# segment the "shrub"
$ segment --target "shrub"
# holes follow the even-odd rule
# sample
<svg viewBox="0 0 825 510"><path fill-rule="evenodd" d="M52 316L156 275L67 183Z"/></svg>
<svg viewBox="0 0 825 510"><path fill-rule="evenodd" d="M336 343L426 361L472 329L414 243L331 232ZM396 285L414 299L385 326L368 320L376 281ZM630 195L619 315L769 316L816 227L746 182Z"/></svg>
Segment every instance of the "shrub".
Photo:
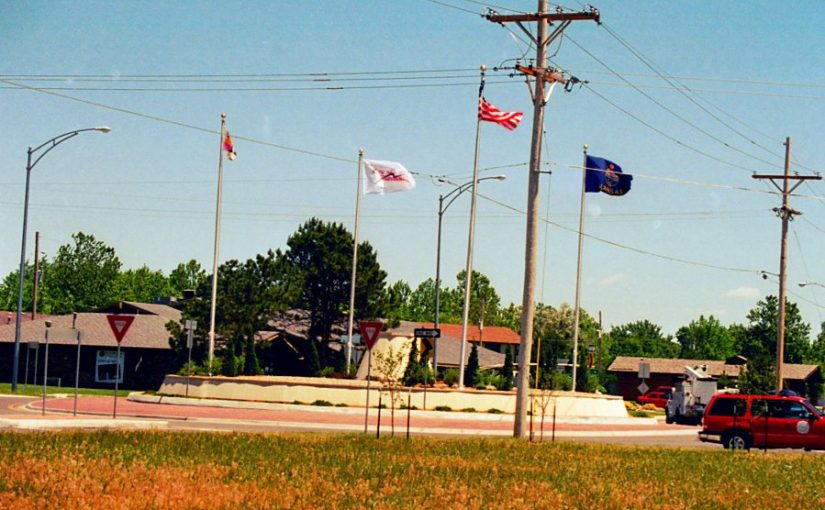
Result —
<svg viewBox="0 0 825 510"><path fill-rule="evenodd" d="M441 411L450 412L452 411L452 408L448 406L436 406L434 409L437 411Z"/></svg>
<svg viewBox="0 0 825 510"><path fill-rule="evenodd" d="M319 377L329 377L334 372L334 368L330 366L328 366L323 368L316 372L316 376Z"/></svg>
<svg viewBox="0 0 825 510"><path fill-rule="evenodd" d="M629 415L633 417L646 418L651 416L651 414L645 411L641 410L631 410L630 412L629 410Z"/></svg>
<svg viewBox="0 0 825 510"><path fill-rule="evenodd" d="M454 368L450 368L444 371L444 381L446 385L451 386L458 382L459 375L459 371Z"/></svg>
<svg viewBox="0 0 825 510"><path fill-rule="evenodd" d="M347 407L349 406L345 403L339 403L335 404L335 407Z"/></svg>
<svg viewBox="0 0 825 510"><path fill-rule="evenodd" d="M461 412L471 413L475 413L476 411L476 409L472 407L467 408L461 409Z"/></svg>
<svg viewBox="0 0 825 510"><path fill-rule="evenodd" d="M505 413L501 410L496 408L490 408L487 412L490 414L503 414Z"/></svg>
<svg viewBox="0 0 825 510"><path fill-rule="evenodd" d="M295 400L291 403L294 405L305 405L304 402L298 401L299 400Z"/></svg>
<svg viewBox="0 0 825 510"><path fill-rule="evenodd" d="M330 407L334 405L330 402L325 400L315 400L311 405L315 406L319 406Z"/></svg>

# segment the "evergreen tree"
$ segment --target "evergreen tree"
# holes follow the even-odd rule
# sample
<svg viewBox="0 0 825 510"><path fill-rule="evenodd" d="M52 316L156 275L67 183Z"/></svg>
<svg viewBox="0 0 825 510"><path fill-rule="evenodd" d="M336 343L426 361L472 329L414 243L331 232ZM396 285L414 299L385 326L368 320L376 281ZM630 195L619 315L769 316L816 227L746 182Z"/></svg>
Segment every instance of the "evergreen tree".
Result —
<svg viewBox="0 0 825 510"><path fill-rule="evenodd" d="M508 347L505 350L505 358L504 365L502 369L501 374L504 380L501 389L505 391L510 391L513 387L513 360L512 349Z"/></svg>
<svg viewBox="0 0 825 510"><path fill-rule="evenodd" d="M465 368L464 381L464 385L467 386L473 387L478 383L479 377L479 367L478 348L476 344L472 343L469 359Z"/></svg>
<svg viewBox="0 0 825 510"><path fill-rule="evenodd" d="M411 386L420 382L419 377L421 373L421 364L419 358L419 353L417 345L418 341L414 338L411 343L411 345L408 360L403 379L404 385Z"/></svg>

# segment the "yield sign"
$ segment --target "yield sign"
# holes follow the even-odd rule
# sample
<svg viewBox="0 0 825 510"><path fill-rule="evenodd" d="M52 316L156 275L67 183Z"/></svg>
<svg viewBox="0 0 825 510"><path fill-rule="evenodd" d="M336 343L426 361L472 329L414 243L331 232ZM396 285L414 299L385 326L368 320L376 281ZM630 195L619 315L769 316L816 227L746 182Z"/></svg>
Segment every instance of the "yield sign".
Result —
<svg viewBox="0 0 825 510"><path fill-rule="evenodd" d="M107 315L106 317L118 344L120 344L126 334L134 319L134 316L130 315Z"/></svg>
<svg viewBox="0 0 825 510"><path fill-rule="evenodd" d="M367 348L371 350L375 343L383 327L383 323L378 321L360 321L359 326L362 336L366 344Z"/></svg>

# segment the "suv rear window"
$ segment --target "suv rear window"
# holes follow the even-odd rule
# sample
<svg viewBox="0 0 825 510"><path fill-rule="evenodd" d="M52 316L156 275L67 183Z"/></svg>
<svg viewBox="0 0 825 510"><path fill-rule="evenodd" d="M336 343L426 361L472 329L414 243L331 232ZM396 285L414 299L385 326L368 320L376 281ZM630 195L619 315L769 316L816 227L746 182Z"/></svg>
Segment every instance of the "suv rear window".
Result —
<svg viewBox="0 0 825 510"><path fill-rule="evenodd" d="M742 398L717 398L712 407L708 410L708 414L712 416L744 416L746 407L746 399Z"/></svg>

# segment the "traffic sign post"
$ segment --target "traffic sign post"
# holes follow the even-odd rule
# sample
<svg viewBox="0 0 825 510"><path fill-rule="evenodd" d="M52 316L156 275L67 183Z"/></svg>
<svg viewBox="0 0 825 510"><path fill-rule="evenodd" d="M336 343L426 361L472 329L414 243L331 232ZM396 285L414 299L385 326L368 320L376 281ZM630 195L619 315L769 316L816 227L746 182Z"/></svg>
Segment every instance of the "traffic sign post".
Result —
<svg viewBox="0 0 825 510"><path fill-rule="evenodd" d="M187 340L188 356L187 371L186 390L185 395L188 399L189 395L189 390L191 371L191 365L193 342L193 333L197 326L197 322L192 320L185 320L185 328L187 331Z"/></svg>
<svg viewBox="0 0 825 510"><path fill-rule="evenodd" d="M106 317L114 335L117 343L116 368L113 413L113 419L116 419L117 407L117 400L119 385L119 380L121 376L120 363L121 365L121 359L120 355L121 343L135 318L133 315L107 315Z"/></svg>
<svg viewBox="0 0 825 510"><path fill-rule="evenodd" d="M359 321L359 328L361 332L361 336L368 350L368 365L367 380L365 422L364 431L365 435L368 431L369 402L371 379L371 370L372 348L377 340L380 333L383 327L383 323L379 321Z"/></svg>

